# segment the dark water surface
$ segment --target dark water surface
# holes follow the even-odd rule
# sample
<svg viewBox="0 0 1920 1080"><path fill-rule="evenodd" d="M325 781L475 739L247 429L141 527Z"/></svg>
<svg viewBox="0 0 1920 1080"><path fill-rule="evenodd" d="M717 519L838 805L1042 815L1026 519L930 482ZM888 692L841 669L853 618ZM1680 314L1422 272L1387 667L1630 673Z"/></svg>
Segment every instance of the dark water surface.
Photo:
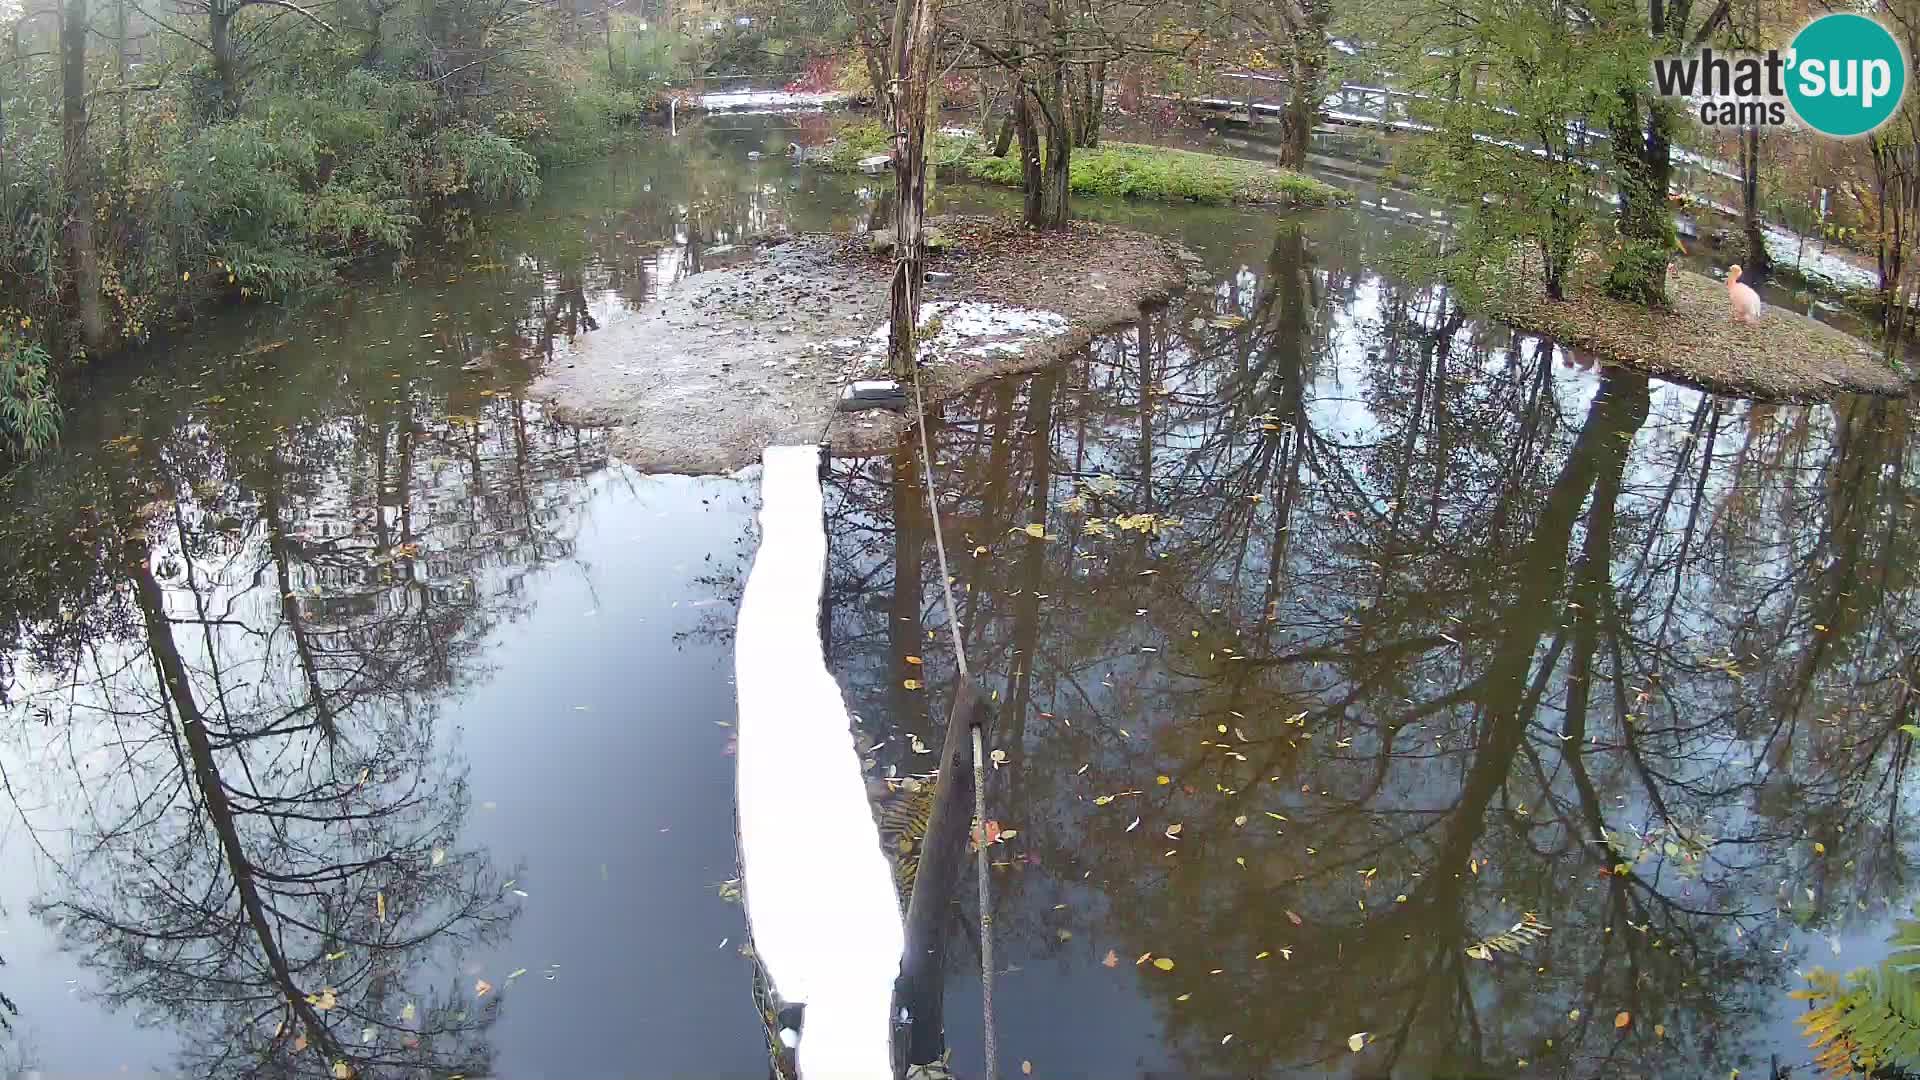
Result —
<svg viewBox="0 0 1920 1080"><path fill-rule="evenodd" d="M1114 205L1090 211L1177 237L1204 257L1213 282L1059 370L991 384L946 409L933 435L966 649L998 704L991 814L1016 836L995 847L1000 1071L1041 1076L1753 1076L1808 1056L1792 1025L1801 971L1877 961L1891 915L1912 905L1907 715L1916 637L1905 403L1761 406L1577 365L1563 352L1462 319L1434 289L1403 286L1376 268L1412 210L1288 215ZM778 161L789 132L735 121L552 177L539 203L386 279L293 306L238 313L88 388L60 452L1 481L0 989L19 1009L0 1039L0 1075L326 1076L344 1058L363 1076L743 1077L767 1073L733 878L731 619L754 547L752 479L642 477L609 462L600 435L557 426L522 396L531 375L608 317L769 226L848 229L871 213L873 191ZM907 448L888 458L836 460L830 492L829 652L883 778L930 769L937 712L952 678L925 497ZM958 1066L979 1072L977 953L962 937L948 991ZM1466 951L1531 916L1546 927L1486 961ZM948 188L949 205L1005 207L1004 193ZM795 821L794 843L836 843ZM290 1017L285 987L315 995Z"/></svg>

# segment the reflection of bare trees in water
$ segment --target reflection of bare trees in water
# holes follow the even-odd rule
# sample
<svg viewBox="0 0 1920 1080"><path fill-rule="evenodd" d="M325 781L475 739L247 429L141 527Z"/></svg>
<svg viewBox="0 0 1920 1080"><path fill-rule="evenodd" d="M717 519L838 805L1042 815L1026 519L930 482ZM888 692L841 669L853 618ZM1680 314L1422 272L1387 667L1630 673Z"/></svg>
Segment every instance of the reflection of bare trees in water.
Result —
<svg viewBox="0 0 1920 1080"><path fill-rule="evenodd" d="M364 422L320 417L264 441L217 429L171 428L116 454L78 455L44 493L50 518L76 533L117 537L110 577L70 577L48 568L26 581L9 619L31 645L65 639L31 612L53 604L98 627L87 611L125 606L137 620L125 634L95 636L78 649L31 647L12 705L44 721L14 733L48 797L30 797L17 773L7 783L56 877L36 907L102 981L107 1000L178 1032L181 1070L198 1076L388 1076L488 1072L493 1053L488 1034L509 988L480 986L459 966L463 950L498 940L515 916L510 876L460 839L470 803L461 757L440 722L439 696L481 675L481 646L496 626L525 610L521 578L539 564L570 555L587 472L606 462L599 439L540 420L517 401L496 398L463 417L374 408ZM101 495L100 505L77 506L71 491Z"/></svg>
<svg viewBox="0 0 1920 1080"><path fill-rule="evenodd" d="M1083 367L984 390L940 427L942 504L957 560L968 654L1001 688L1001 737L1014 765L995 776L994 814L1023 837L1008 849L996 916L1004 950L1030 969L1042 955L1088 964L1082 946L1176 958L1176 972L1148 980L1188 1067L1243 1073L1348 1060L1347 1035L1369 1031L1369 1066L1477 1070L1530 1062L1584 1072L1728 1072L1793 977L1793 959L1774 950L1795 925L1833 932L1909 894L1910 822L1903 799L1913 657L1911 561L1895 543L1913 514L1903 483L1911 444L1903 405L1849 400L1830 409L1751 406L1558 364L1551 346L1469 323L1443 293L1347 273L1332 248L1317 264L1304 228L1282 224L1274 243L1212 291L1100 344ZM920 711L897 705L899 628L944 630L926 595L919 510L876 462L843 467L832 566L835 665L855 697L935 746ZM1492 966L1464 951L1526 913L1555 928L1544 942ZM905 739L882 740L875 767L914 768ZM1611 1023L1624 1010L1644 1037L1619 1038ZM1090 915L1082 875L1104 896ZM1181 522L1159 533L1144 514Z"/></svg>

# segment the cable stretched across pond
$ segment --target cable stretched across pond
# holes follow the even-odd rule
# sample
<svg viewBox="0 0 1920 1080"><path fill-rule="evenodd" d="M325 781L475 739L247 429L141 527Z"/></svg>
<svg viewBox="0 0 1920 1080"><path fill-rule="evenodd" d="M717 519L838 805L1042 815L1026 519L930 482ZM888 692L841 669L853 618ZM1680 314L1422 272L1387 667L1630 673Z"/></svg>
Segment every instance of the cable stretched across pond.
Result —
<svg viewBox="0 0 1920 1080"><path fill-rule="evenodd" d="M933 467L927 432L928 421L916 363L911 366L923 480L926 489L946 612L959 679L971 678L959 626L933 474ZM986 1080L997 1080L997 1048L993 1004L993 957L988 850L984 841L976 846L976 871L979 911L984 1055ZM971 725L975 821L986 823L984 751L982 728L977 722Z"/></svg>

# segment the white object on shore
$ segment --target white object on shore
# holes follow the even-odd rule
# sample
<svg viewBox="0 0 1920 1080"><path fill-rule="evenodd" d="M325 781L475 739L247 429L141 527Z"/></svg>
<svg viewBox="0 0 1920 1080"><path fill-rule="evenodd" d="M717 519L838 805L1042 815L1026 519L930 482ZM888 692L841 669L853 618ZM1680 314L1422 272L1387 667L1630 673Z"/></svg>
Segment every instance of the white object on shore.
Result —
<svg viewBox="0 0 1920 1080"><path fill-rule="evenodd" d="M707 111L805 111L818 110L847 101L848 95L838 92L807 92L778 90L774 91L739 91L704 94L697 99L700 108Z"/></svg>
<svg viewBox="0 0 1920 1080"><path fill-rule="evenodd" d="M760 544L742 597L734 642L738 709L737 792L744 900L755 949L783 1003L806 1004L796 1060L801 1080L890 1080L890 1006L904 945L904 928L893 878L871 810L851 725L838 685L826 667L818 623L826 555L818 448L813 446L768 447L763 456Z"/></svg>

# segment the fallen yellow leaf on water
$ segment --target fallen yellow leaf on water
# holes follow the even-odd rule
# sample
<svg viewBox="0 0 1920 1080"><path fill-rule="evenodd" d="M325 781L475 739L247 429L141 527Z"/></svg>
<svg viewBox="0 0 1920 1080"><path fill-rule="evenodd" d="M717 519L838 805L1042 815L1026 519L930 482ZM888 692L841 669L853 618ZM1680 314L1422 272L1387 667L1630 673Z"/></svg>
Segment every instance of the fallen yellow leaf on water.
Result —
<svg viewBox="0 0 1920 1080"><path fill-rule="evenodd" d="M1247 821L1247 815L1237 815L1233 822L1236 827L1245 825Z"/></svg>
<svg viewBox="0 0 1920 1080"><path fill-rule="evenodd" d="M1813 845L1814 852L1818 855L1823 855L1826 849L1823 843L1816 841Z"/></svg>
<svg viewBox="0 0 1920 1080"><path fill-rule="evenodd" d="M1271 955L1270 951L1262 951L1256 955L1255 960L1261 960L1266 958Z"/></svg>
<svg viewBox="0 0 1920 1080"><path fill-rule="evenodd" d="M303 1033L296 1037L293 1044L293 1048L296 1053L300 1052L304 1052L308 1045L308 1037Z"/></svg>
<svg viewBox="0 0 1920 1080"><path fill-rule="evenodd" d="M1110 948L1102 960L1103 966L1110 968L1116 968L1119 961L1119 958L1115 950Z"/></svg>
<svg viewBox="0 0 1920 1080"><path fill-rule="evenodd" d="M384 892L378 892L376 898L376 913L378 921L384 923L386 920L386 906L384 896Z"/></svg>
<svg viewBox="0 0 1920 1080"><path fill-rule="evenodd" d="M1357 1053L1363 1049L1367 1040L1368 1033L1364 1032L1358 1032L1349 1036L1349 1038L1347 1042L1350 1050Z"/></svg>
<svg viewBox="0 0 1920 1080"><path fill-rule="evenodd" d="M526 974L528 969L524 968L519 968L509 974L508 979L510 981L521 976Z"/></svg>
<svg viewBox="0 0 1920 1080"><path fill-rule="evenodd" d="M1027 1060L1023 1060L1021 1064L1021 1070L1024 1075L1031 1075L1033 1070L1031 1062Z"/></svg>
<svg viewBox="0 0 1920 1080"><path fill-rule="evenodd" d="M327 987L319 995L308 995L305 1000L318 1011L327 1011L336 1007L337 1003L336 991L332 987Z"/></svg>
<svg viewBox="0 0 1920 1080"><path fill-rule="evenodd" d="M1291 910L1285 910L1285 916L1293 925L1298 926L1302 925L1303 921L1301 917Z"/></svg>
<svg viewBox="0 0 1920 1080"><path fill-rule="evenodd" d="M1044 524L1036 524L1028 524L1021 530L1031 537L1036 538L1045 538L1046 533Z"/></svg>
<svg viewBox="0 0 1920 1080"><path fill-rule="evenodd" d="M485 979L477 979L474 989L477 998L485 996L493 990L493 985Z"/></svg>
<svg viewBox="0 0 1920 1080"><path fill-rule="evenodd" d="M331 962L343 959L348 955L345 951L338 951L326 955L325 960Z"/></svg>
<svg viewBox="0 0 1920 1080"><path fill-rule="evenodd" d="M431 865L435 867L439 866L445 861L446 853L443 848L433 848L431 855Z"/></svg>
<svg viewBox="0 0 1920 1080"><path fill-rule="evenodd" d="M1574 1009L1569 1012L1568 1016L1569 1022L1578 1022L1582 1012L1578 1009Z"/></svg>
<svg viewBox="0 0 1920 1080"><path fill-rule="evenodd" d="M414 1020L416 1015L416 1006L412 1003L408 1003L403 1008L400 1014L400 1019L404 1022L410 1022Z"/></svg>
<svg viewBox="0 0 1920 1080"><path fill-rule="evenodd" d="M1096 806L1105 806L1113 801L1114 796L1110 795L1097 796L1093 801Z"/></svg>
<svg viewBox="0 0 1920 1080"><path fill-rule="evenodd" d="M1614 1021L1614 1025L1616 1029L1620 1029L1628 1027L1631 1022L1630 1012L1622 1011L1616 1014Z"/></svg>
<svg viewBox="0 0 1920 1080"><path fill-rule="evenodd" d="M1654 1028L1654 1035L1658 1038L1664 1038L1665 1032L1664 1025L1656 1024Z"/></svg>
<svg viewBox="0 0 1920 1080"><path fill-rule="evenodd" d="M909 655L904 658L906 663L917 666L923 664L923 659L918 656Z"/></svg>
<svg viewBox="0 0 1920 1080"><path fill-rule="evenodd" d="M1167 836L1172 837L1176 837L1182 832L1182 824L1176 823L1168 826L1165 831Z"/></svg>
<svg viewBox="0 0 1920 1080"><path fill-rule="evenodd" d="M332 1073L335 1080L351 1080L354 1071L348 1062L341 1060L334 1063Z"/></svg>
<svg viewBox="0 0 1920 1080"><path fill-rule="evenodd" d="M910 678L903 681L903 687L908 690L920 690L922 685L919 680Z"/></svg>
<svg viewBox="0 0 1920 1080"><path fill-rule="evenodd" d="M1170 777L1166 775L1159 775L1156 779L1156 783L1163 786L1168 785L1171 783Z"/></svg>
<svg viewBox="0 0 1920 1080"><path fill-rule="evenodd" d="M1175 962L1169 958L1163 957L1153 959L1153 965L1157 968L1163 971L1172 971L1175 967Z"/></svg>

